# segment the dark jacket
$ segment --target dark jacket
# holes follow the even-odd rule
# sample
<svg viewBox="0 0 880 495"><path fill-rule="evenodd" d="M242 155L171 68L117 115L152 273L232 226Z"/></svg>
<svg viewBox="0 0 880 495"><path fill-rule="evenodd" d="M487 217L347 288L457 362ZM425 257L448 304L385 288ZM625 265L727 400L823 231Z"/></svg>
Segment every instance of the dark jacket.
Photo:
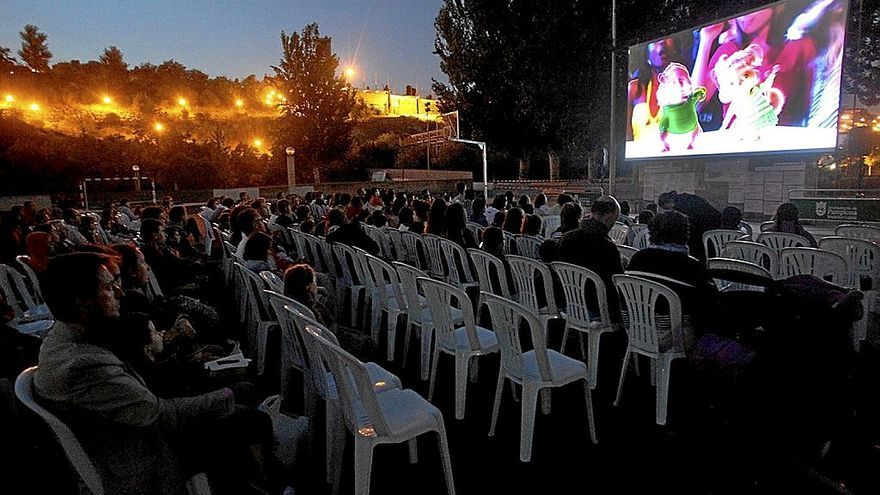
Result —
<svg viewBox="0 0 880 495"><path fill-rule="evenodd" d="M609 312L612 320L616 322L620 321L620 315L617 291L614 289L612 275L624 273L619 250L616 245L608 236L608 228L603 224L591 218L581 223L580 227L565 234L559 239L556 255L557 260L574 264L588 269L598 274L604 282L607 298Z"/></svg>
<svg viewBox="0 0 880 495"><path fill-rule="evenodd" d="M707 231L720 228L721 220L721 213L716 209L703 198L692 194L684 193L678 193L675 198L675 209L688 217L690 228L688 245L691 255L701 261L706 260L702 239L703 234Z"/></svg>
<svg viewBox="0 0 880 495"><path fill-rule="evenodd" d="M358 247L373 255L379 255L380 251L379 245L364 231L359 222L353 222L341 226L326 236L326 242L331 243L338 242L350 246Z"/></svg>

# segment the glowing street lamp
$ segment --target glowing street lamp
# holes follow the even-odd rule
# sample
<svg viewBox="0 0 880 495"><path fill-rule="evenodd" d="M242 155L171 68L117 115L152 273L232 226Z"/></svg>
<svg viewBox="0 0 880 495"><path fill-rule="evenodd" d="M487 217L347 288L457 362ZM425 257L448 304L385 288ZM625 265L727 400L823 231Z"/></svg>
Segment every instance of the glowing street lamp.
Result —
<svg viewBox="0 0 880 495"><path fill-rule="evenodd" d="M295 186L295 147L289 146L285 149L287 165L288 189L288 193L293 195L293 189Z"/></svg>
<svg viewBox="0 0 880 495"><path fill-rule="evenodd" d="M108 105L112 103L112 98L108 96L105 95L102 99L103 103Z"/></svg>
<svg viewBox="0 0 880 495"><path fill-rule="evenodd" d="M14 102L15 100L14 96L10 94L6 94L4 98L5 102L10 103Z"/></svg>
<svg viewBox="0 0 880 495"><path fill-rule="evenodd" d="M240 98L239 98L235 100L235 106L239 108L242 108L244 105L244 100Z"/></svg>
<svg viewBox="0 0 880 495"><path fill-rule="evenodd" d="M262 139L258 138L255 138L253 141L253 146L258 149L262 147L263 143Z"/></svg>
<svg viewBox="0 0 880 495"><path fill-rule="evenodd" d="M182 107L186 107L188 103L186 99L182 97L180 97L177 101L178 105Z"/></svg>
<svg viewBox="0 0 880 495"><path fill-rule="evenodd" d="M349 66L344 71L346 79L350 82L353 78L355 74L355 70L353 67Z"/></svg>
<svg viewBox="0 0 880 495"><path fill-rule="evenodd" d="M165 125L159 122L156 122L153 127L155 131L160 133L164 131L165 129Z"/></svg>
<svg viewBox="0 0 880 495"><path fill-rule="evenodd" d="M29 109L34 112L39 112L41 109L40 105L36 103L32 103L31 105L30 103Z"/></svg>

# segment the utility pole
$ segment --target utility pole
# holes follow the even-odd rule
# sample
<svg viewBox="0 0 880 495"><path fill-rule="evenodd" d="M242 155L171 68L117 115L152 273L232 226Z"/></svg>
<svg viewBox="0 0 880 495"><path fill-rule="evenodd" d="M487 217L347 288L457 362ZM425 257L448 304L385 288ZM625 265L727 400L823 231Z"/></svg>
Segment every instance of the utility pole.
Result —
<svg viewBox="0 0 880 495"><path fill-rule="evenodd" d="M613 194L616 175L617 155L617 146L615 142L616 114L616 76L617 68L616 63L617 33L617 23L616 19L617 9L617 0L612 0L611 27L611 37L612 41L611 52L610 102L610 121L608 153L609 161L609 182L608 195Z"/></svg>

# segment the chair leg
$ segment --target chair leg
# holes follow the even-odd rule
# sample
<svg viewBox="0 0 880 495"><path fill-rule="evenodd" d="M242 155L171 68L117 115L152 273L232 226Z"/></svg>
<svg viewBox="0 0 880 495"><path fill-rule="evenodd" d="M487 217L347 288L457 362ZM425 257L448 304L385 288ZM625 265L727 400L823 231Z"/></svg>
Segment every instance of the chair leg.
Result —
<svg viewBox="0 0 880 495"><path fill-rule="evenodd" d="M551 388L543 388L540 393L542 405L542 414L547 415L551 413Z"/></svg>
<svg viewBox="0 0 880 495"><path fill-rule="evenodd" d="M524 382L523 387L523 395L521 405L521 429L520 460L523 462L530 462L533 435L534 429L536 404L539 390L532 385L528 385Z"/></svg>
<svg viewBox="0 0 880 495"><path fill-rule="evenodd" d="M387 321L388 325L387 335L387 360L392 363L394 360L396 348L396 336L397 328L399 324L401 315L400 313L393 315L389 312Z"/></svg>
<svg viewBox="0 0 880 495"><path fill-rule="evenodd" d="M415 331L416 323L410 322L408 316L407 321L405 328L405 338L403 354L401 368L405 368L407 364L409 351L410 341Z"/></svg>
<svg viewBox="0 0 880 495"><path fill-rule="evenodd" d="M656 423L659 425L665 425L667 413L669 384L670 380L671 362L664 357L658 360L657 367L658 368L657 377L658 382L657 386Z"/></svg>
<svg viewBox="0 0 880 495"><path fill-rule="evenodd" d="M409 460L412 465L418 463L418 456L417 439L415 437L408 441Z"/></svg>
<svg viewBox="0 0 880 495"><path fill-rule="evenodd" d="M479 360L474 358L473 363L470 367L469 378L471 383L476 383L478 379L478 366Z"/></svg>
<svg viewBox="0 0 880 495"><path fill-rule="evenodd" d="M650 381L651 385L656 387L657 383L657 368L658 364L656 360L652 358L650 361Z"/></svg>
<svg viewBox="0 0 880 495"><path fill-rule="evenodd" d="M623 387L631 353L631 349L627 346L624 357L620 377L616 397L614 402L614 406L618 406L621 398L622 392Z"/></svg>
<svg viewBox="0 0 880 495"><path fill-rule="evenodd" d="M587 362L589 373L590 388L593 389L597 386L597 380L599 360L599 352L601 333L595 332L589 332L589 357Z"/></svg>
<svg viewBox="0 0 880 495"><path fill-rule="evenodd" d="M381 331L382 313L381 302L376 294L375 297L371 297L371 326L370 330L372 341L373 339L374 344L378 344L379 336Z"/></svg>
<svg viewBox="0 0 880 495"><path fill-rule="evenodd" d="M460 420L464 418L466 398L467 396L468 369L470 358L465 355L461 355L457 353L455 357L455 419Z"/></svg>
<svg viewBox="0 0 880 495"><path fill-rule="evenodd" d="M560 349L560 353L564 354L569 335L569 329L567 325L566 327L563 334L562 341Z"/></svg>
<svg viewBox="0 0 880 495"><path fill-rule="evenodd" d="M597 444L598 442L595 426L594 413L592 400L591 395L591 388L588 381L585 381L584 385L584 389L587 412L590 437L593 444Z"/></svg>
<svg viewBox="0 0 880 495"><path fill-rule="evenodd" d="M440 455L443 466L445 480L447 487L447 491L448 495L455 495L455 489L449 449L445 428L441 417L439 419L437 428L438 442L440 451Z"/></svg>
<svg viewBox="0 0 880 495"><path fill-rule="evenodd" d="M342 468L342 462L344 458L345 442L345 431L344 427L341 423L339 405L333 401L328 401L325 403L326 411L325 419L326 439L326 478L328 482L334 485L335 489L338 489L339 479Z"/></svg>
<svg viewBox="0 0 880 495"><path fill-rule="evenodd" d="M421 343L421 376L422 380L426 380L428 378L429 370L429 359L431 355L431 351L433 332L433 326L422 324Z"/></svg>
<svg viewBox="0 0 880 495"><path fill-rule="evenodd" d="M500 407L500 403L503 395L503 387L505 379L504 377L503 370L499 369L499 373L496 388L492 414L488 436L490 437L494 436ZM509 381L513 386L513 380Z"/></svg>
<svg viewBox="0 0 880 495"><path fill-rule="evenodd" d="M267 346L269 326L259 321L257 323L257 372L261 377L265 371Z"/></svg>
<svg viewBox="0 0 880 495"><path fill-rule="evenodd" d="M583 332L578 332L578 337L581 354L582 359L587 359L587 353L585 347L584 340L584 336Z"/></svg>
<svg viewBox="0 0 880 495"><path fill-rule="evenodd" d="M511 393L515 403L520 401L519 395L517 391L516 385L512 380L508 382L510 387Z"/></svg>
<svg viewBox="0 0 880 495"><path fill-rule="evenodd" d="M366 439L361 439L355 434L355 495L368 495L370 491L371 471L372 465L373 445L371 441Z"/></svg>
<svg viewBox="0 0 880 495"><path fill-rule="evenodd" d="M439 354L440 352L439 346L435 346L432 360L432 364L431 368L428 398L429 402L433 400L433 396L438 365Z"/></svg>

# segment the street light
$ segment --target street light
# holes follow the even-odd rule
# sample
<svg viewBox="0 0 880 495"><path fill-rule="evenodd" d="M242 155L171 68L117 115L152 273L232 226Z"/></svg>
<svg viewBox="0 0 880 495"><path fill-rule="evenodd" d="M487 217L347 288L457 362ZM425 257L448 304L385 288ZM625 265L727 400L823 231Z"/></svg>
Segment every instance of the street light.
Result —
<svg viewBox="0 0 880 495"><path fill-rule="evenodd" d="M134 173L135 177L135 189L138 193L141 190L140 177L139 173L140 169L139 165L135 164L131 168Z"/></svg>
<svg viewBox="0 0 880 495"><path fill-rule="evenodd" d="M350 66L345 69L345 73L346 79L350 82L354 76L355 75L355 71L353 67Z"/></svg>
<svg viewBox="0 0 880 495"><path fill-rule="evenodd" d="M112 103L112 98L108 96L104 96L102 99L103 103L108 105Z"/></svg>
<svg viewBox="0 0 880 495"><path fill-rule="evenodd" d="M287 167L288 189L288 194L293 194L293 189L295 186L295 150L292 146L288 146L285 150L287 157Z"/></svg>

